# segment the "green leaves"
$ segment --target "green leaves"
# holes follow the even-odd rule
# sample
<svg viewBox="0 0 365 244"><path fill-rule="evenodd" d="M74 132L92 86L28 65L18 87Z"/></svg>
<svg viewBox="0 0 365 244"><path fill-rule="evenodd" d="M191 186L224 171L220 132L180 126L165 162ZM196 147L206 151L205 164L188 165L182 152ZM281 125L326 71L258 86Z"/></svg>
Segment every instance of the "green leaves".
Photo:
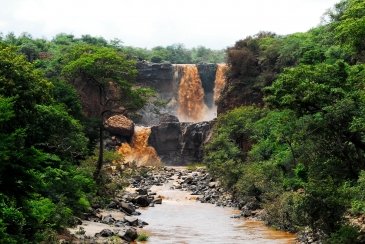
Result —
<svg viewBox="0 0 365 244"><path fill-rule="evenodd" d="M79 213L87 207L90 195L94 194L94 182L91 177L81 172L72 165L77 163L80 158L85 156L87 152L87 141L80 123L67 112L65 104L56 104L53 99L52 84L44 78L41 72L37 70L12 48L0 44L0 193L0 242L11 243L27 243L27 240L39 242L47 237L41 233L48 233L49 229L55 229L65 226L69 221L73 213Z"/></svg>
<svg viewBox="0 0 365 244"><path fill-rule="evenodd" d="M364 1L360 0L348 0L344 2L346 2L346 6L343 11L338 21L334 23L335 27L336 37L345 45L349 45L354 48L356 52L361 53L365 45L364 39L365 37L365 5Z"/></svg>

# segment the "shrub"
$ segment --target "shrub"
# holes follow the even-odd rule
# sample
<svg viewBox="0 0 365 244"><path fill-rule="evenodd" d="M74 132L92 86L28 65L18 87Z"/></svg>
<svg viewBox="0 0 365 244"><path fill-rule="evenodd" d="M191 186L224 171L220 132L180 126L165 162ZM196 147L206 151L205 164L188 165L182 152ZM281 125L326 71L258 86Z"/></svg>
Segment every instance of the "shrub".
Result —
<svg viewBox="0 0 365 244"><path fill-rule="evenodd" d="M338 230L330 235L330 236L326 241L325 243L332 244L348 244L361 243L358 239L359 235L359 231L356 227L348 225L344 225Z"/></svg>
<svg viewBox="0 0 365 244"><path fill-rule="evenodd" d="M147 233L143 232L141 232L140 234L139 232L137 239L135 240L140 241L147 241L149 239L149 235Z"/></svg>
<svg viewBox="0 0 365 244"><path fill-rule="evenodd" d="M304 196L302 193L294 192L285 192L269 203L265 204L265 208L267 213L265 217L265 221L270 225L276 226L278 228L283 229L289 231L298 231L303 224L303 219L305 215L301 206L303 203Z"/></svg>

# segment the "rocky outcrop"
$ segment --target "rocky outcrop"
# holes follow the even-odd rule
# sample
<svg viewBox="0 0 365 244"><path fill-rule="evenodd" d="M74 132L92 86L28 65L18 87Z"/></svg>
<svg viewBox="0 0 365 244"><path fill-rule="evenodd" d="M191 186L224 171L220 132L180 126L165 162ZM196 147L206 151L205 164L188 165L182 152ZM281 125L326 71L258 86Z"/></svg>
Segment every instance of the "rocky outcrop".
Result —
<svg viewBox="0 0 365 244"><path fill-rule="evenodd" d="M178 101L179 83L182 76L184 64L156 63L151 63L145 61L137 63L138 75L136 81L138 85L152 87L157 93L157 97L148 103L144 108L139 111L135 121L140 124L148 126L154 125L158 125L161 115L165 113L174 114L176 115L178 108ZM217 64L198 64L197 67L204 91L204 102L210 109L214 104L213 100L215 77L217 68Z"/></svg>
<svg viewBox="0 0 365 244"><path fill-rule="evenodd" d="M212 126L212 122L189 123L167 122L151 128L151 134L149 138L149 145L154 147L162 162L168 165L184 165L195 162L201 162L203 155L203 147L209 138Z"/></svg>
<svg viewBox="0 0 365 244"><path fill-rule="evenodd" d="M105 129L111 133L112 134L124 137L130 137L133 135L134 131L134 125L133 121L122 115L116 115L109 117L105 122Z"/></svg>
<svg viewBox="0 0 365 244"><path fill-rule="evenodd" d="M210 108L214 105L214 90L215 82L214 82L216 77L217 65L215 64L207 64L203 63L205 64L199 64L197 65L199 73L200 78L201 80L205 95L204 100L205 104Z"/></svg>
<svg viewBox="0 0 365 244"><path fill-rule="evenodd" d="M143 61L138 63L137 62L138 75L136 80L138 84L151 87L155 89L162 99L169 100L177 95L173 92L176 92L178 88L178 84L176 80L174 80L174 66L169 63L152 63Z"/></svg>
<svg viewBox="0 0 365 244"><path fill-rule="evenodd" d="M176 116L168 114L162 114L160 117L160 123L178 123L179 121L179 120Z"/></svg>
<svg viewBox="0 0 365 244"><path fill-rule="evenodd" d="M99 88L94 82L78 78L70 82L72 83L77 92L82 104L82 108L83 112L86 117L95 117L100 118L101 114L105 111L114 111L123 112L124 109L121 107L120 98L120 90L116 84L112 82L108 83L103 91L102 96L102 101L100 101L100 97Z"/></svg>

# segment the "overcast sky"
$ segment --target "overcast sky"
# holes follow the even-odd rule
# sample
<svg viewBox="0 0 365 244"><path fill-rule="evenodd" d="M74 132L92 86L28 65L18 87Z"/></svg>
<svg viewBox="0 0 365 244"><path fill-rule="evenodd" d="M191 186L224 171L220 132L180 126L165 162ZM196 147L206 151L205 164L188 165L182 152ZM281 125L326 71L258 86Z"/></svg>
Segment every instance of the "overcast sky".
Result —
<svg viewBox="0 0 365 244"><path fill-rule="evenodd" d="M253 35L260 31L272 31L279 34L286 34L306 31L320 23L321 15L340 0L201 0L67 0L0 0L0 32L4 33L13 32L17 35L25 31L36 37L45 37L49 39L58 33L69 33L78 36L85 34L101 36L109 40L115 38L122 40L127 45L150 48L159 45L165 46L175 43L182 43L189 47L201 45L211 48L218 49L233 45L236 41L249 35Z"/></svg>

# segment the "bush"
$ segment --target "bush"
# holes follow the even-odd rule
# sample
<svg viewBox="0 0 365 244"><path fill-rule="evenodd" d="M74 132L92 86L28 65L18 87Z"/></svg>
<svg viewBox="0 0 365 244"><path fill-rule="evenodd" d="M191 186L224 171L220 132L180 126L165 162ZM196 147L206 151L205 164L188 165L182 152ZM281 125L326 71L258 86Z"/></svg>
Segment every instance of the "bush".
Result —
<svg viewBox="0 0 365 244"><path fill-rule="evenodd" d="M359 235L359 230L355 227L354 226L344 225L338 230L330 235L330 236L326 241L325 243L332 244L350 244L361 243L359 239L358 240L360 233Z"/></svg>
<svg viewBox="0 0 365 244"><path fill-rule="evenodd" d="M271 162L263 162L259 164L247 164L242 167L242 173L235 187L238 192L237 195L242 198L249 196L254 196L260 201L264 202L276 197L283 192L282 185L283 176L281 169Z"/></svg>
<svg viewBox="0 0 365 244"><path fill-rule="evenodd" d="M140 241L147 241L149 239L149 235L147 233L143 232L141 232L140 234L139 232L137 239L135 240Z"/></svg>
<svg viewBox="0 0 365 244"><path fill-rule="evenodd" d="M238 180L242 172L243 163L252 144L251 135L252 135L253 123L261 118L265 112L259 109L252 107L241 107L231 111L224 115L219 117L217 122L214 127L212 139L206 147L204 161L211 173L220 179L223 185L227 187L232 187Z"/></svg>
<svg viewBox="0 0 365 244"><path fill-rule="evenodd" d="M290 231L294 232L299 230L303 225L303 219L305 215L303 211L302 207L304 196L302 193L294 192L285 192L272 201L264 205L267 213L264 219L268 224L284 230Z"/></svg>

